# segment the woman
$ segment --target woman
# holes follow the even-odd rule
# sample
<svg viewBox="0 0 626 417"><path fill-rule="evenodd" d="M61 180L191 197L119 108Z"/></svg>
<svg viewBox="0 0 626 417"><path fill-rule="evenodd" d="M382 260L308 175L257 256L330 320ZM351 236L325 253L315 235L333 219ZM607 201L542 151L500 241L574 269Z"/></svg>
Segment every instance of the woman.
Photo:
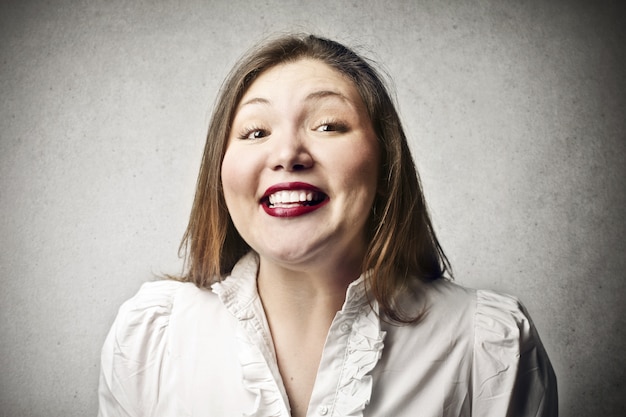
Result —
<svg viewBox="0 0 626 417"><path fill-rule="evenodd" d="M556 379L535 329L520 303L510 296L462 288L444 277L450 267L431 226L417 175L397 113L381 78L363 58L336 42L312 36L289 35L258 46L240 61L224 84L211 121L190 221L184 240L189 270L182 279L146 283L136 296L123 305L103 348L100 399L100 416L495 416L556 416Z"/></svg>

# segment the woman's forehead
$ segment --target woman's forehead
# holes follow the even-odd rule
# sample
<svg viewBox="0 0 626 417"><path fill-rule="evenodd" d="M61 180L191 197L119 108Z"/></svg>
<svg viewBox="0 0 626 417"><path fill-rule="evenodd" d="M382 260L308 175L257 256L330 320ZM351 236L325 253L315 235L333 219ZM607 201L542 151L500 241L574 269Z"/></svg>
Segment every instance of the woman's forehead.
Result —
<svg viewBox="0 0 626 417"><path fill-rule="evenodd" d="M342 100L356 106L362 105L360 95L353 81L339 71L322 61L315 59L305 58L296 61L278 64L264 71L251 84L244 93L237 106L237 111L248 104L271 104L273 98L282 93L287 93L302 100L315 101L326 99Z"/></svg>

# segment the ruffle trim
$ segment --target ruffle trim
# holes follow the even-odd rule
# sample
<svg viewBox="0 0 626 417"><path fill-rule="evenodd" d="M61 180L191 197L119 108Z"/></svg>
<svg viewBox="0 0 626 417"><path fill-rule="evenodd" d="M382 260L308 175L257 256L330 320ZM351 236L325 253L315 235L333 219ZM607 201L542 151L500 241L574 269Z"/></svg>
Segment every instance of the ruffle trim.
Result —
<svg viewBox="0 0 626 417"><path fill-rule="evenodd" d="M258 259L254 253L250 252L241 259L234 267L230 277L221 282L212 285L213 292L218 295L226 307L235 317L238 321L236 333L238 349L238 358L242 373L242 384L245 390L251 394L247 399L242 399L242 403L247 402L243 416L248 417L258 416L277 417L288 417L290 413L286 397L281 390L276 380L278 371L272 372L268 364L275 362L271 341L266 340L266 335L269 331L261 320L263 313L256 290L256 271L258 267Z"/></svg>
<svg viewBox="0 0 626 417"><path fill-rule="evenodd" d="M234 268L230 279L214 284L213 289L239 321L236 335L239 348L238 357L242 372L242 383L246 391L250 393L251 405L246 407L249 411L244 412L244 416L288 417L290 412L286 395L278 384L278 369L270 369L271 357L275 355L263 338L266 328L259 318L263 316L260 305L256 303L257 299L254 283L255 275L249 272L257 267L257 259L248 253ZM344 306L339 314L353 323L347 346L331 415L350 417L363 417L363 411L370 401L373 383L371 373L381 357L385 332L381 331L377 302L371 306L367 303L362 277L350 285Z"/></svg>
<svg viewBox="0 0 626 417"><path fill-rule="evenodd" d="M240 348L239 353L239 359L243 376L243 387L254 396L255 400L251 411L242 414L247 417L260 416L277 417L290 415L287 409L285 410L281 393L273 376L267 365L266 361L260 351L250 340L244 327L244 323L240 322L238 327L237 336Z"/></svg>
<svg viewBox="0 0 626 417"><path fill-rule="evenodd" d="M369 308L370 312L357 318L348 342L345 359L337 391L333 415L349 417L362 417L364 409L369 403L371 397L373 382L372 376L368 374L373 370L381 357L386 333L380 330L379 320L374 310ZM280 417L289 415L289 410L285 409L280 390L261 352L251 341L245 328L247 323L243 320L238 327L237 337L240 345L239 358L242 371L244 388L255 398L252 409L243 415L247 417L257 416Z"/></svg>
<svg viewBox="0 0 626 417"><path fill-rule="evenodd" d="M338 388L335 409L333 415L351 417L363 417L363 411L370 401L373 381L370 373L381 358L386 332L380 331L380 322L376 311L368 306L369 313L362 312L358 317L353 325L352 333L348 342L345 361Z"/></svg>

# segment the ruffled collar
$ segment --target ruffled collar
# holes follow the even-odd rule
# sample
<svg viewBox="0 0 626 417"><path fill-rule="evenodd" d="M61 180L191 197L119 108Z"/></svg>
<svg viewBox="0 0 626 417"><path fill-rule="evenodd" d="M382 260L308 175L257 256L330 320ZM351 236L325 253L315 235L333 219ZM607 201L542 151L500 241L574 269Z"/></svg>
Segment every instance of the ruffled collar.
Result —
<svg viewBox="0 0 626 417"><path fill-rule="evenodd" d="M213 292L217 294L225 306L238 321L237 337L239 350L238 356L242 371L244 388L251 394L252 402L246 405L245 416L289 416L290 412L286 393L280 374L268 324L257 290L256 282L259 260L257 253L251 252L239 260L228 277L212 286ZM348 286L345 303L332 323L351 323L351 330L347 343L334 400L326 415L334 415L360 417L371 396L372 378L369 374L381 357L385 332L381 332L377 302L369 302L364 283L366 277L362 276ZM318 389L316 385L312 397L312 401Z"/></svg>
<svg viewBox="0 0 626 417"><path fill-rule="evenodd" d="M351 331L348 340L332 413L328 414L333 416L362 417L365 407L369 404L372 392L373 379L370 373L381 358L384 345L385 332L381 330L380 321L378 313L378 304L369 305L365 292L365 285L361 283L354 286L356 293L352 299L349 287L345 306L337 315L336 320L344 320L348 323L352 323Z"/></svg>

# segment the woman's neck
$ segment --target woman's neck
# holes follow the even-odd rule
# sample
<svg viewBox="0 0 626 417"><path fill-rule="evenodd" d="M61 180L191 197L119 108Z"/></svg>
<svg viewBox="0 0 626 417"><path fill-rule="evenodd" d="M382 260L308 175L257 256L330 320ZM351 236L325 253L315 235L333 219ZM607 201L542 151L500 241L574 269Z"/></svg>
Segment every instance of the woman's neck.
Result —
<svg viewBox="0 0 626 417"><path fill-rule="evenodd" d="M291 405L292 415L296 417L306 415L328 331L336 314L342 307L345 300L347 288L360 274L357 266L327 269L317 268L305 268L293 269L265 261L261 257L257 282L258 290L266 315L275 349L280 373ZM348 266L350 262L344 262L343 266Z"/></svg>
<svg viewBox="0 0 626 417"><path fill-rule="evenodd" d="M306 316L313 320L315 315L327 311L333 314L340 310L345 300L346 291L351 282L357 279L360 274L360 261L351 261L347 259L333 266L298 267L286 266L261 258L259 268L257 283L260 296L267 314L277 313L281 316L286 313L290 318L292 314L297 313L294 318L306 320Z"/></svg>

